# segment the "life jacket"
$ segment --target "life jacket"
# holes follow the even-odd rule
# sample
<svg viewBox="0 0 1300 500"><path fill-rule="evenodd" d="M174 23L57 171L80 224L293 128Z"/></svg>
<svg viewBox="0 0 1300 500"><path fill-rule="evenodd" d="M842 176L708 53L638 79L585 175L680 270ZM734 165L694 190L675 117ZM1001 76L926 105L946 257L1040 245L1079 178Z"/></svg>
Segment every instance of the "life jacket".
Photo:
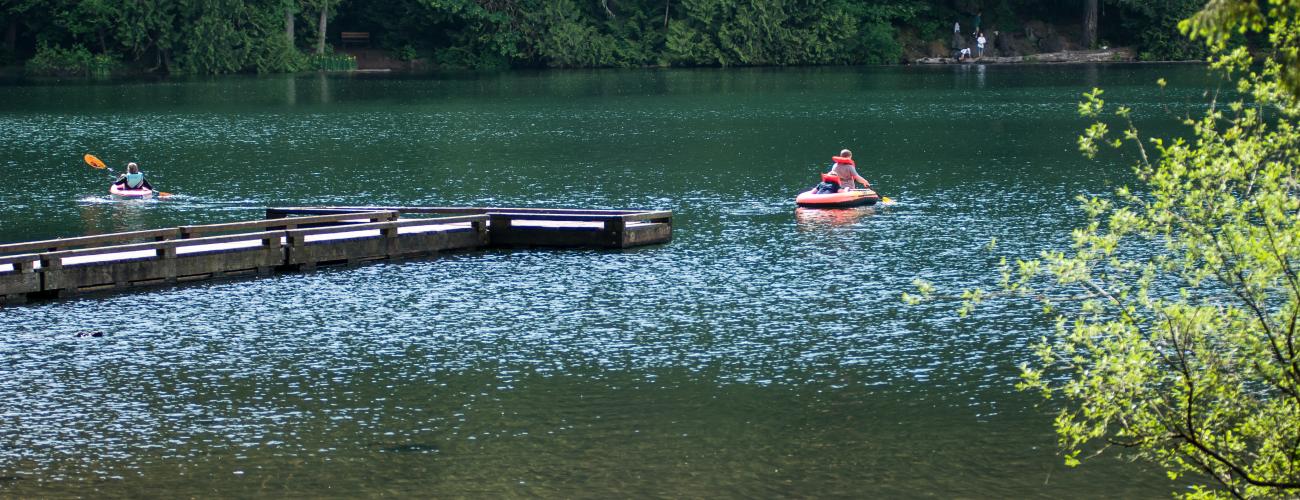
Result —
<svg viewBox="0 0 1300 500"><path fill-rule="evenodd" d="M855 167L854 161L850 158L837 156L833 156L832 159L834 163L839 164L847 164Z"/></svg>
<svg viewBox="0 0 1300 500"><path fill-rule="evenodd" d="M144 179L144 175L141 171L141 173L127 173L125 180L126 187L130 189L136 189L140 187L143 183Z"/></svg>
<svg viewBox="0 0 1300 500"><path fill-rule="evenodd" d="M839 177L832 173L823 173L821 176L822 181L825 182L831 183L837 186L841 186L841 181Z"/></svg>

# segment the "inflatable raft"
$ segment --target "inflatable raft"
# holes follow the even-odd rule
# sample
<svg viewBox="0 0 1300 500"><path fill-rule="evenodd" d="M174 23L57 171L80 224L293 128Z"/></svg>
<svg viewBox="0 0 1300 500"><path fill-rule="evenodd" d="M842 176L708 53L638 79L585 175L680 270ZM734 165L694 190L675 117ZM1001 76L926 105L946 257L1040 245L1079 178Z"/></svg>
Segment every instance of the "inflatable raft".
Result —
<svg viewBox="0 0 1300 500"><path fill-rule="evenodd" d="M871 189L856 189L831 193L817 194L815 188L796 196L796 204L801 207L818 208L845 208L874 205L880 200L879 195Z"/></svg>
<svg viewBox="0 0 1300 500"><path fill-rule="evenodd" d="M115 197L127 199L143 199L152 198L154 195L154 191L147 188L129 189L122 185L112 184L108 192Z"/></svg>

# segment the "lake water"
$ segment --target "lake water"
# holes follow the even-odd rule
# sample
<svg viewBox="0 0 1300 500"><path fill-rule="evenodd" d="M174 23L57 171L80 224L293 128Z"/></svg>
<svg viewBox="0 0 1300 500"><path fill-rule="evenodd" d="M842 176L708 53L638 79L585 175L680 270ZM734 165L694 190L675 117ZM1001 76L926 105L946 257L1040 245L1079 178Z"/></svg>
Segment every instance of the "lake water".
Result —
<svg viewBox="0 0 1300 500"><path fill-rule="evenodd" d="M102 83L7 80L0 85L0 165L10 174L0 188L0 243L260 217L265 206L340 204L515 206L672 209L676 215L673 243L625 251L527 250L452 254L436 259L182 286L0 308L0 497L136 496L803 497L1164 498L1173 487L1160 471L1104 455L1074 469L1063 467L1051 425L1057 406L1013 389L1028 345L1051 328L1033 305L999 302L958 321L952 302L908 308L898 299L918 276L949 290L997 284L996 256L980 250L993 237L1001 253L1027 256L1064 245L1081 216L1073 197L1132 182L1127 159L1112 154L1091 162L1076 153L1075 138L1087 123L1075 113L1081 92L1100 85L1111 102L1129 104L1148 132L1175 133L1173 114L1197 104L1211 79L1196 65L992 66L584 71L437 75L312 75ZM853 148L860 172L898 204L850 211L797 211L792 202L842 148ZM137 160L156 187L177 195L162 202L113 202L106 197L108 176L80 162L88 152L116 167Z"/></svg>

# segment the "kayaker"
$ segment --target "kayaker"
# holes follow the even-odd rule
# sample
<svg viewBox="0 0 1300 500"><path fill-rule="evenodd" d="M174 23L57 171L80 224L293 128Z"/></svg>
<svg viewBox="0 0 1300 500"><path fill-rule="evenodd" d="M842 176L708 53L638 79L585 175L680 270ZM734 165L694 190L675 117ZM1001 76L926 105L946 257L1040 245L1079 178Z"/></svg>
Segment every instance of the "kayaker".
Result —
<svg viewBox="0 0 1300 500"><path fill-rule="evenodd" d="M128 189L153 189L146 179L136 163L131 162L127 164L127 171L116 180L113 184L122 186Z"/></svg>
<svg viewBox="0 0 1300 500"><path fill-rule="evenodd" d="M843 190L852 190L856 188L855 181L862 183L865 189L871 187L869 182L858 174L851 156L852 152L847 149L843 149L839 155L832 158L833 164L829 173L838 177L840 181L840 185Z"/></svg>

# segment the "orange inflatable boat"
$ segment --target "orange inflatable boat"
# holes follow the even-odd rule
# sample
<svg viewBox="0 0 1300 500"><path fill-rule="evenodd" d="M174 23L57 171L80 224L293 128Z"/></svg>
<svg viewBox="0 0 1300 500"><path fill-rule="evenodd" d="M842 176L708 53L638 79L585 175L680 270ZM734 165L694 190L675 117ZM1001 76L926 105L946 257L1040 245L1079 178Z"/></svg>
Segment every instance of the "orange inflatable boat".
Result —
<svg viewBox="0 0 1300 500"><path fill-rule="evenodd" d="M881 199L874 190L866 189L843 190L829 193L818 193L818 187L814 188L798 195L795 201L798 206L813 208L845 208L874 205ZM823 174L823 181L830 182L829 177L834 177ZM838 179L835 179L834 183L838 185Z"/></svg>
<svg viewBox="0 0 1300 500"><path fill-rule="evenodd" d="M796 203L800 207L819 208L844 208L873 205L879 201L878 193L870 189L857 189L849 191L843 191L832 193L818 194L812 189L797 196Z"/></svg>

